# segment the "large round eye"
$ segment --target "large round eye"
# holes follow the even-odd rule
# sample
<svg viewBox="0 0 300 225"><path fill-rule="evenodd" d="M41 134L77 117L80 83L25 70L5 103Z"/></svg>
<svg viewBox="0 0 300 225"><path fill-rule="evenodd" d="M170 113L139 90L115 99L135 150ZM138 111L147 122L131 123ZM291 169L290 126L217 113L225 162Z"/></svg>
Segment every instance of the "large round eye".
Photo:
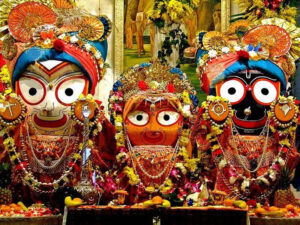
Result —
<svg viewBox="0 0 300 225"><path fill-rule="evenodd" d="M267 80L263 79L265 80L257 80L253 85L252 95L256 101L263 105L268 105L272 103L273 101L277 99L279 92L278 88L274 82Z"/></svg>
<svg viewBox="0 0 300 225"><path fill-rule="evenodd" d="M130 113L129 113L127 118L128 118L129 121L133 124L138 126L142 126L146 125L149 121L149 117L148 113L141 111L135 111Z"/></svg>
<svg viewBox="0 0 300 225"><path fill-rule="evenodd" d="M18 82L18 86L19 92L24 101L28 104L32 105L36 105L42 102L45 97L46 93L46 89L44 83L40 80L34 77L24 76L20 78Z"/></svg>
<svg viewBox="0 0 300 225"><path fill-rule="evenodd" d="M220 96L227 99L231 104L236 104L240 102L244 98L246 93L244 84L240 81L236 79L232 79L232 80L225 81L222 85L220 89Z"/></svg>
<svg viewBox="0 0 300 225"><path fill-rule="evenodd" d="M85 88L87 80L83 77L76 77L74 78L68 78L59 83L56 89L56 95L57 99L61 104L68 105L72 104L73 102L77 100L80 95L81 94L82 94Z"/></svg>
<svg viewBox="0 0 300 225"><path fill-rule="evenodd" d="M157 119L158 123L164 126L169 126L175 124L178 120L180 116L181 115L177 112L173 111L162 111L157 115Z"/></svg>

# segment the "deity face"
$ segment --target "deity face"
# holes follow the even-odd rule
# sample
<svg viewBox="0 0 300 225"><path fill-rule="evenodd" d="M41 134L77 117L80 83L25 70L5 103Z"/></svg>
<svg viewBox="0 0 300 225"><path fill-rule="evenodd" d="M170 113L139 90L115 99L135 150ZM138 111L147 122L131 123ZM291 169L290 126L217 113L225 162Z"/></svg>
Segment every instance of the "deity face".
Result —
<svg viewBox="0 0 300 225"><path fill-rule="evenodd" d="M242 134L258 134L264 126L267 120L267 113L269 109L271 104L274 100L278 99L280 92L280 83L277 78L272 78L272 76L266 75L260 71L254 70L247 71L243 71L237 74L232 75L223 81L216 85L216 94L229 100L234 110L234 114L233 119L234 123L238 129Z"/></svg>
<svg viewBox="0 0 300 225"><path fill-rule="evenodd" d="M139 145L160 145L173 146L177 143L178 135L179 131L182 125L182 115L166 100L158 101L154 103L146 100L136 108L129 112L125 119L125 128L127 131L128 136L132 144L136 146Z"/></svg>
<svg viewBox="0 0 300 225"><path fill-rule="evenodd" d="M28 66L25 71L16 83L16 93L21 96L27 106L28 112L32 117L33 122L39 127L49 129L60 129L66 125L68 120L68 112L72 103L77 100L81 93L87 94L89 83L88 79L84 75L80 68L71 63L53 60L47 60L49 61L37 62Z"/></svg>

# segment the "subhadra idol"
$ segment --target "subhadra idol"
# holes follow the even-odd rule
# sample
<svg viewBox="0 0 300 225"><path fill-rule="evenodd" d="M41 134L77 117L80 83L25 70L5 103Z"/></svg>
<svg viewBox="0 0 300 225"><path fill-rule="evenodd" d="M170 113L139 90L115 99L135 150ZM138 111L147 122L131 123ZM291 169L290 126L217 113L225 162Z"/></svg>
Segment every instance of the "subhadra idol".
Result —
<svg viewBox="0 0 300 225"><path fill-rule="evenodd" d="M233 197L245 200L252 199L261 202L270 201L277 189L289 188L291 174L298 162L299 156L295 147L295 132L298 116L298 109L292 97L285 97L288 78L295 73L295 66L292 56L296 56L296 47L293 38L299 36L299 29L283 20L274 18L260 21L261 24L252 25L245 21L238 21L232 24L233 36L228 35L229 33L210 32L200 35L200 40L204 48L198 51L198 67L203 89L210 95L202 105L193 132L193 136L199 152L204 153L211 159L206 168L211 168L211 179L215 179L215 189L225 192ZM239 39L236 33L243 34ZM243 33L238 31L250 29ZM280 27L286 27L286 30Z"/></svg>
<svg viewBox="0 0 300 225"><path fill-rule="evenodd" d="M180 69L176 68L171 68L157 61L145 63L133 67L123 74L120 79L114 85L113 92L110 99L111 114L116 130L117 149L118 153L116 157L117 167L117 173L112 175L110 187L119 195L128 195L126 201L118 199L117 204L133 204L145 201L144 205L159 204L169 205L169 201L162 201L161 196L164 195L172 204L182 205L188 194L199 191L200 183L197 173L198 159L191 158L190 129L191 121L198 103L195 92Z"/></svg>
<svg viewBox="0 0 300 225"><path fill-rule="evenodd" d="M15 5L9 1L3 1L0 7L2 17L7 16L7 20L1 22L8 24L9 31L3 43L2 50L9 71L13 93L8 90L1 97L1 110L0 114L1 134L3 141L2 160L9 159L14 166L12 183L16 192L15 198L26 198L25 186L30 187L32 200L42 199L64 186L75 186L81 178L80 174L84 160L88 164L88 157L83 158L83 153L92 155L93 163L99 169L106 170L110 165L114 157L114 146L106 143L114 143L114 129L105 118L100 106L92 97L95 92L96 85L104 74L104 62L107 52L107 43L106 38L110 32L110 22L104 17L97 18L86 13L67 1L60 1L26 2Z"/></svg>

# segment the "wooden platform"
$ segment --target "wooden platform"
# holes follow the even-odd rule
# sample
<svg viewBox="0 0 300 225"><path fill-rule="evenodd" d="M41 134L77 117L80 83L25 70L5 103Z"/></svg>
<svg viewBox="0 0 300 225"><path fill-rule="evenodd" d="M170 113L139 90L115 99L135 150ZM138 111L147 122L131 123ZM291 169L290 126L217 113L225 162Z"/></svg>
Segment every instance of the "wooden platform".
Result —
<svg viewBox="0 0 300 225"><path fill-rule="evenodd" d="M62 225L62 221L63 217L58 215L54 215L54 216L33 217L0 217L0 225Z"/></svg>
<svg viewBox="0 0 300 225"><path fill-rule="evenodd" d="M67 225L118 225L122 224L135 225L153 225L153 218L160 218L160 225L247 225L247 211L235 209L219 208L208 207L204 208L195 208L173 207L168 209L162 208L155 209L145 208L120 208L98 207L93 209L81 208L71 208L68 210Z"/></svg>
<svg viewBox="0 0 300 225"><path fill-rule="evenodd" d="M250 217L250 225L300 225L300 218L262 218Z"/></svg>

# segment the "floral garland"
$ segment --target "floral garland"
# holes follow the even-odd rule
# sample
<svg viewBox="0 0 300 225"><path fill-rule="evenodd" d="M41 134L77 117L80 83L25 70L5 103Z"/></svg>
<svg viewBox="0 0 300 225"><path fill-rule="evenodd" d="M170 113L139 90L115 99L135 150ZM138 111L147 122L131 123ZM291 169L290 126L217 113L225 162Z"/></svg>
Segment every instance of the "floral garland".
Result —
<svg viewBox="0 0 300 225"><path fill-rule="evenodd" d="M64 186L70 182L70 178L74 172L80 172L81 168L80 169L81 164L83 147L83 143L80 143L78 152L74 152L71 157L68 167L59 178L50 183L41 182L36 178L31 170L27 157L23 161L21 157L21 153L17 151L18 147L17 147L14 139L10 135L10 129L13 127L9 127L5 126L1 131L0 135L3 139L3 143L5 151L7 151L9 157L12 164L15 166L16 170L24 172L24 183L28 185L32 190L43 193L51 193L56 191L60 187ZM22 124L23 120L17 120L18 123L14 123L14 128L20 127L21 146L23 152L26 151L25 148L24 138L22 142L23 133L22 132ZM93 99L90 94L87 97L81 96L79 101L88 100L98 105ZM94 145L92 140L88 138L88 148L93 149ZM100 128L96 126L92 132L94 135L102 130ZM13 93L8 96L11 97L16 97L16 94ZM41 189L41 187L48 189L47 191ZM75 115L72 112L71 115Z"/></svg>
<svg viewBox="0 0 300 225"><path fill-rule="evenodd" d="M228 31L225 33L215 31L207 32L200 32L198 35L199 49L197 54L199 56L197 63L197 73L202 83L202 87L207 91L208 85L208 76L211 71L207 71L208 67L218 63L218 60L221 60L226 57L242 61L247 61L252 60L256 61L261 60L268 60L272 62L277 66L285 73L287 77L294 75L296 69L294 60L299 57L298 42L295 38L300 33L300 29L294 25L282 19L276 18L271 18L258 21L252 24L244 20L233 23ZM264 32L269 32L274 40L272 44L266 41ZM283 46L280 53L273 53L278 46ZM290 42L291 46L287 48L284 48L284 43ZM286 42L282 42L284 38Z"/></svg>
<svg viewBox="0 0 300 225"><path fill-rule="evenodd" d="M179 174L186 175L188 172L196 177L196 171L198 168L199 159L195 158L193 159L189 158L186 148L189 142L190 132L189 125L191 116L191 104L195 107L197 106L198 102L197 98L189 91L189 88L184 88L181 94L176 93L177 88L183 84L178 84L178 82L184 83L184 76L180 69L176 68L169 69L169 71L174 76L179 75L180 79L174 83L169 82L166 80L160 83L154 80L149 79L141 80L136 79L137 84L137 88L131 88L129 95L124 94L123 89L127 90L126 88L127 82L129 82L126 74L118 81L114 85L112 94L110 98L111 120L115 126L116 132L115 138L116 140L118 153L116 157L117 163L123 168L122 171L128 178L130 185L135 186L148 192L151 193L155 192L155 188L151 186L147 187L144 187L138 175L133 167L129 166L131 163L129 150L127 151L124 130L124 123L122 114L126 99L133 95L147 91L151 91L159 93L174 93L180 101L178 106L179 112L181 112L184 118L183 126L179 140L178 159L180 159L171 170L170 177L166 179L164 183L159 187L158 191L163 194L169 194L175 190L174 184L172 177L179 178ZM135 70L140 71L139 67L149 69L151 65L150 63L144 63L139 66L134 67L130 70ZM164 74L163 70L159 69L159 73ZM130 80L130 84L134 83ZM153 68L152 71L156 69Z"/></svg>
<svg viewBox="0 0 300 225"><path fill-rule="evenodd" d="M244 195L252 188L250 187L258 184L260 188L266 187L270 187L272 182L275 182L280 174L280 170L285 166L289 156L290 150L291 145L290 140L294 141L295 137L295 131L298 120L297 116L294 117L290 126L284 128L278 127L274 113L272 113L272 109L275 105L276 102L274 102L271 107L271 111L269 112L270 126L270 131L272 132L272 136L277 137L279 146L278 149L278 155L274 159L272 164L268 171L256 178L249 178L237 173L237 170L228 162L224 156L223 148L219 142L219 136L224 133L224 129L214 123L210 123L211 127L211 131L206 138L210 141L211 147L212 157L215 164L219 171L224 175L224 169L228 169L232 172L227 185L231 189L238 194L240 198L248 198ZM210 122L211 119L206 112L208 111L208 102L204 102L202 105L204 111L203 118L205 121ZM209 102L219 102L222 99L219 97L208 96ZM281 96L278 101L287 101L291 103L294 101L292 97L286 98ZM232 122L232 121L229 116L225 123L229 126ZM295 114L298 115L298 109L294 104L295 110ZM231 110L231 115L233 113Z"/></svg>
<svg viewBox="0 0 300 225"><path fill-rule="evenodd" d="M83 126L84 126L84 122L79 119L78 118L75 112L77 104L80 103L85 103L87 102L92 104L94 108L94 112L95 116L89 119L89 124L90 132L91 132L93 136L95 136L102 131L102 121L103 121L105 117L102 111L103 110L103 106L98 107L101 105L101 102L96 102L91 94L89 94L86 96L82 94L78 97L78 100L72 103L71 109L69 115L70 113L70 116L78 125Z"/></svg>
<svg viewBox="0 0 300 225"><path fill-rule="evenodd" d="M10 76L7 66L8 65L3 65L0 69L1 69L0 72L0 93L5 94L3 95L7 95L11 93L12 93L11 83Z"/></svg>

